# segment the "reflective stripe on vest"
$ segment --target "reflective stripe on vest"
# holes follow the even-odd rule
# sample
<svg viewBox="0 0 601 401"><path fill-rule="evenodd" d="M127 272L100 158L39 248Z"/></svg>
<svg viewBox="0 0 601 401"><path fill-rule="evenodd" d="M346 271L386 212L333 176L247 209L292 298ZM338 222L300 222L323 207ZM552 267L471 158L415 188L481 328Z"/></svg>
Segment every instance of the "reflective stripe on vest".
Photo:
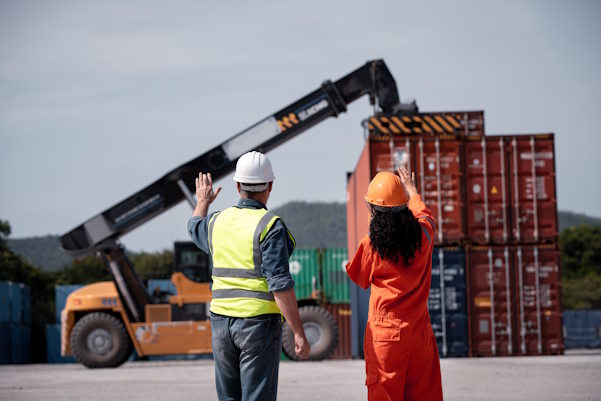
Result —
<svg viewBox="0 0 601 401"><path fill-rule="evenodd" d="M213 282L212 291L211 311L218 314L237 317L248 317L271 313L280 313L272 293L269 292L267 283L261 272L262 259L260 245L269 230L279 217L264 209L255 209L232 207L214 215L209 222L208 232L209 246L213 266L212 271Z"/></svg>

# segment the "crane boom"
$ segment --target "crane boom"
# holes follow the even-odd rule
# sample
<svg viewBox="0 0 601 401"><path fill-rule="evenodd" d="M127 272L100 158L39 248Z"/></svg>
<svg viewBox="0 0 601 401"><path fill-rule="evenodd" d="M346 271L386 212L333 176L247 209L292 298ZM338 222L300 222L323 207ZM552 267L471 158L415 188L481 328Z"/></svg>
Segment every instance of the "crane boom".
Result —
<svg viewBox="0 0 601 401"><path fill-rule="evenodd" d="M376 102L383 113L399 112L401 106L395 80L382 59L368 62L335 82L326 81L316 90L239 133L194 159L168 172L164 176L113 206L94 216L61 237L61 246L64 251L72 256L81 257L106 248L112 248L116 240L145 222L157 216L187 198L189 201L194 187L194 179L199 171L212 173L214 181L235 170L235 164L240 155L252 150L266 152L285 142L329 117L345 112L347 104L366 94L370 96L371 104Z"/></svg>

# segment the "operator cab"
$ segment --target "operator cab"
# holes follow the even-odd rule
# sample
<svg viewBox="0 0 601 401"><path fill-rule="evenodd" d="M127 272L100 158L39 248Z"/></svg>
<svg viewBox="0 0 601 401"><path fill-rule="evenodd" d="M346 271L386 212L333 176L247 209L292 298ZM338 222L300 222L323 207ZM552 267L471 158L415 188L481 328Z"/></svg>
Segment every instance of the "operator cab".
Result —
<svg viewBox="0 0 601 401"><path fill-rule="evenodd" d="M187 278L195 282L204 283L212 281L211 277L210 264L208 255L191 242L188 241L184 242L174 242L174 269L176 272L180 272Z"/></svg>

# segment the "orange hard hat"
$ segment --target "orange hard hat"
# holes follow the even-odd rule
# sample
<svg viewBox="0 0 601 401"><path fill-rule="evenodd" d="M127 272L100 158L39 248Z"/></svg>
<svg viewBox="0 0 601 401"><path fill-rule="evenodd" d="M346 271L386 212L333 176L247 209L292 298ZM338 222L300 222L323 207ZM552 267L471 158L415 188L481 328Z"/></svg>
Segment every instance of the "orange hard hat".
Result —
<svg viewBox="0 0 601 401"><path fill-rule="evenodd" d="M404 187L401 182L400 177L389 171L384 171L376 174L376 175L369 184L367 193L365 196L365 200L370 204L383 207L394 207L401 206L407 203L409 199Z"/></svg>

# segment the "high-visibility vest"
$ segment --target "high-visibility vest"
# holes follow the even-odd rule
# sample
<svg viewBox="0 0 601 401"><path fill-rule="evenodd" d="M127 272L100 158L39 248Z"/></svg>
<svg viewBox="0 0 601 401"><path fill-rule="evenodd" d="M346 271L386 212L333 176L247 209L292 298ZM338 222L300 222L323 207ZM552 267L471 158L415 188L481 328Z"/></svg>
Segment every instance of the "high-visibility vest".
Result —
<svg viewBox="0 0 601 401"><path fill-rule="evenodd" d="M209 221L208 230L209 249L212 259L212 300L209 309L214 313L227 316L240 317L250 317L264 314L281 313L279 308L275 302L273 294L269 292L267 282L261 271L262 258L260 244L270 229L279 217L264 209L258 209L231 207L213 215ZM292 235L288 232L289 237L294 241Z"/></svg>

